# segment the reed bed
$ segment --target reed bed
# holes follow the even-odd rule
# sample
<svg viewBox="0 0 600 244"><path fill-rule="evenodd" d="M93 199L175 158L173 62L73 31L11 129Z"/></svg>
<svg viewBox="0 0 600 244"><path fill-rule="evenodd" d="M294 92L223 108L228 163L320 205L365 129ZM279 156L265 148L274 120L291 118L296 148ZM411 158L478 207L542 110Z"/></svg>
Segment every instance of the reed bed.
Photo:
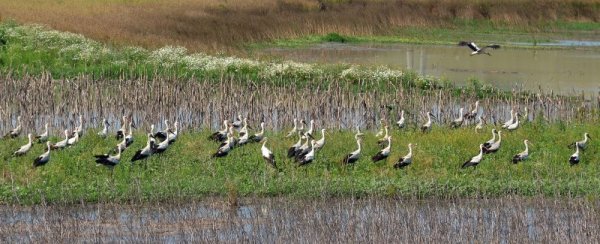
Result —
<svg viewBox="0 0 600 244"><path fill-rule="evenodd" d="M515 29L527 32L537 33L557 28L569 30L581 23L597 23L600 19L597 0L546 0L542 1L506 0L499 1L421 0L402 1L398 0L379 1L361 0L348 1L326 0L253 0L203 1L189 0L167 1L116 1L112 0L94 1L75 0L53 1L26 0L22 1L1 0L0 19L15 19L22 23L43 23L59 30L80 33L95 39L111 43L140 45L149 48L156 48L166 45L184 46L194 51L221 52L225 50L231 52L239 51L241 46L248 43L301 37L309 35L323 35L334 32L346 35L395 35L399 29L408 27L427 28L452 28L459 32L477 25L473 33L493 31L499 29ZM324 3L323 9L319 2Z"/></svg>
<svg viewBox="0 0 600 244"><path fill-rule="evenodd" d="M242 206L228 207L221 198L209 198L199 202L162 204L133 204L57 205L26 207L4 205L0 207L0 215L4 221L0 225L0 235L5 242L83 242L91 240L101 242L195 242L209 243L254 242L268 243L281 242L326 242L330 243L351 242L488 242L496 243L509 242L559 242L563 243L598 242L597 228L599 224L597 202L579 199L557 200L534 198L505 197L497 199L436 200L419 201L387 198L369 198L365 199L339 198L311 201L283 198L259 199L242 199Z"/></svg>
<svg viewBox="0 0 600 244"><path fill-rule="evenodd" d="M15 126L17 116L22 116L26 133L39 131L47 121L55 133L74 126L75 118L80 114L84 117L85 128L94 128L100 125L102 118L106 118L118 128L122 115L132 115L135 123L147 129L151 123L161 127L163 119L179 120L185 130L217 129L224 119L232 119L239 114L250 119L251 123L256 125L263 121L268 125L269 129L277 131L290 127L294 118L315 119L320 128L349 129L357 126L367 129L378 128L380 118L392 123L397 120L401 110L406 110L408 123L415 128L424 122L425 112L432 111L437 118L435 124L444 126L457 117L459 108L469 112L477 99L481 101L482 113L490 124L503 123L509 116L509 111L514 108L523 114L528 108L527 121L537 121L541 123L587 123L598 121L598 104L595 100L581 96L562 96L541 93L515 92L508 98L504 92L488 94L482 99L476 91L463 90L458 94L453 90L423 90L410 88L391 81L380 85L389 87L386 92L362 91L347 88L344 81L330 80L328 87L312 89L291 84L276 86L263 83L255 84L250 82L243 85L233 77L223 77L218 80L171 80L162 78L147 80L124 80L94 79L84 76L68 79L53 79L48 75L40 77L30 76L24 79L14 79L9 76L0 81L0 131L5 132Z"/></svg>

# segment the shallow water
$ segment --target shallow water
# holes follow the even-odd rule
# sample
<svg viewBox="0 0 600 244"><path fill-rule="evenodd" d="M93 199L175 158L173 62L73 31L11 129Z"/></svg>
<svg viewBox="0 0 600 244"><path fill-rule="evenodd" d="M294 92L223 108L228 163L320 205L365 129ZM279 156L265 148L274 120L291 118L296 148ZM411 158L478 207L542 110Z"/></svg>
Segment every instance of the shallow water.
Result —
<svg viewBox="0 0 600 244"><path fill-rule="evenodd" d="M598 92L600 87L600 48L583 48L591 46L600 46L600 42L563 40L555 43L537 43L541 46L569 46L573 48L548 49L503 48L489 51L493 56L482 55L470 56L470 49L465 47L437 45L381 44L351 44L327 43L301 48L272 48L261 50L259 55L276 56L302 62L335 63L345 63L367 65L385 65L396 68L413 70L420 74L446 78L464 85L470 78L476 78L504 89L521 88L532 90L537 90L541 86L546 90L551 89L555 92L565 94L584 91L590 94Z"/></svg>
<svg viewBox="0 0 600 244"><path fill-rule="evenodd" d="M441 241L490 243L529 242L598 242L599 238L596 231L600 223L597 217L597 204L575 199L567 200L506 198L489 200L478 199L464 200L404 200L388 198L355 199L351 198L331 199L318 199L311 201L280 198L241 200L241 206L230 207L223 199L208 199L195 203L141 205L129 204L53 206L36 206L32 207L0 206L0 239L6 242L80 242L84 241L105 242L162 242L175 243L184 241L199 242L256 242L260 243L299 242L313 243L318 242L336 243L343 242L437 242Z"/></svg>

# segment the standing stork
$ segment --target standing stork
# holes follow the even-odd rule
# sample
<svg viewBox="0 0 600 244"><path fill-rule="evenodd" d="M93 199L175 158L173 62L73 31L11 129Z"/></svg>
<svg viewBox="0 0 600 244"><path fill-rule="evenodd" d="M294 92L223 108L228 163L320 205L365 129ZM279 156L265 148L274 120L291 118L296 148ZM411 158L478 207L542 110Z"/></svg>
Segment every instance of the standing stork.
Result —
<svg viewBox="0 0 600 244"><path fill-rule="evenodd" d="M310 120L309 129L305 132L303 136L306 137L310 137L308 138L314 139L313 135L314 127L314 122L315 124L314 120Z"/></svg>
<svg viewBox="0 0 600 244"><path fill-rule="evenodd" d="M132 121L129 121L128 129L128 133L126 137L125 135L125 139L126 147L129 147L134 141L134 139L132 129Z"/></svg>
<svg viewBox="0 0 600 244"><path fill-rule="evenodd" d="M314 160L315 156L315 140L311 140L311 150L300 158L299 161L299 166L303 166L308 164L312 162Z"/></svg>
<svg viewBox="0 0 600 244"><path fill-rule="evenodd" d="M484 143L483 144L484 148L488 148L496 141L496 137L497 131L496 129L492 129L492 133L493 137L489 140Z"/></svg>
<svg viewBox="0 0 600 244"><path fill-rule="evenodd" d="M250 138L249 139L254 142L260 142L264 137L264 127L265 123L263 122L261 122L260 125L261 129L259 133L255 133L254 135L250 136Z"/></svg>
<svg viewBox="0 0 600 244"><path fill-rule="evenodd" d="M294 126L291 131L290 130L286 136L286 138L292 136L298 132L298 127L297 122L299 121L295 118L294 117L293 122Z"/></svg>
<svg viewBox="0 0 600 244"><path fill-rule="evenodd" d="M45 123L45 131L34 138L40 143L43 143L47 141L49 137L49 132L48 128L49 124L47 123Z"/></svg>
<svg viewBox="0 0 600 244"><path fill-rule="evenodd" d="M574 145L578 145L579 149L584 150L586 150L585 149L587 145L588 140L589 140L592 138L588 135L590 134L586 132L585 134L584 132L584 139L580 141L576 142L574 142L568 146L570 147L568 148L572 148L576 146Z"/></svg>
<svg viewBox="0 0 600 244"><path fill-rule="evenodd" d="M519 112L515 113L514 119L514 123L513 123L506 127L507 130L512 131L516 130L519 126L519 113L517 113Z"/></svg>
<svg viewBox="0 0 600 244"><path fill-rule="evenodd" d="M474 167L476 168L483 158L483 151L484 149L483 144L480 144L480 150L479 154L473 157L469 160L468 160L464 163L463 164L461 168Z"/></svg>
<svg viewBox="0 0 600 244"><path fill-rule="evenodd" d="M481 116L483 115L479 115L477 116L478 118L478 122L475 128L475 129L478 134L480 130L482 130L485 123L485 121L483 117Z"/></svg>
<svg viewBox="0 0 600 244"><path fill-rule="evenodd" d="M421 126L421 130L423 133L426 132L430 131L432 126L432 122L431 117L433 117L435 118L431 112L427 112L427 119L428 119L426 123Z"/></svg>
<svg viewBox="0 0 600 244"><path fill-rule="evenodd" d="M103 128L103 129L96 134L102 138L106 138L108 134L108 128L110 125L110 124L106 118L103 118L102 122Z"/></svg>
<svg viewBox="0 0 600 244"><path fill-rule="evenodd" d="M173 125L174 129L169 131L167 135L167 140L169 144L171 144L177 140L178 132L178 122L177 119Z"/></svg>
<svg viewBox="0 0 600 244"><path fill-rule="evenodd" d="M71 133L72 137L68 138L67 143L68 146L72 146L73 145L79 141L79 138L80 134L76 132L72 132L74 133Z"/></svg>
<svg viewBox="0 0 600 244"><path fill-rule="evenodd" d="M31 149L33 144L32 143L32 135L30 132L28 135L28 143L22 146L12 154L15 156L21 156L25 154Z"/></svg>
<svg viewBox="0 0 600 244"><path fill-rule="evenodd" d="M4 137L7 138L15 138L19 136L22 130L21 116L17 116L17 126L13 129L8 132Z"/></svg>
<svg viewBox="0 0 600 244"><path fill-rule="evenodd" d="M579 142L576 142L575 144L576 152L570 156L572 157L569 158L569 162L572 167L580 162L580 155L579 157L580 151Z"/></svg>
<svg viewBox="0 0 600 244"><path fill-rule="evenodd" d="M485 148L483 149L485 154L495 153L499 150L501 143L502 135L501 137L502 131L499 131L498 134L498 139L497 141L493 143L487 148L483 147Z"/></svg>
<svg viewBox="0 0 600 244"><path fill-rule="evenodd" d="M318 151L323 148L323 147L325 143L325 139L326 129L321 129L321 131L322 137L318 140L316 141L314 146L316 151Z"/></svg>
<svg viewBox="0 0 600 244"><path fill-rule="evenodd" d="M131 162L134 162L138 160L142 160L152 155L153 148L154 146L154 142L152 139L152 134L150 133L148 134L147 135L147 143L145 147L137 151L131 160Z"/></svg>
<svg viewBox="0 0 600 244"><path fill-rule="evenodd" d="M510 119L505 122L505 123L500 127L505 128L509 126L514 123L514 109L511 109L510 112Z"/></svg>
<svg viewBox="0 0 600 244"><path fill-rule="evenodd" d="M168 148L169 144L168 140L165 137L165 140L161 141L154 149L153 153L155 153L159 154L164 152Z"/></svg>
<svg viewBox="0 0 600 244"><path fill-rule="evenodd" d="M401 158L400 158L396 164L394 164L394 168L401 169L411 164L412 162L412 148L413 144L409 142L408 147L409 151L408 154Z"/></svg>
<svg viewBox="0 0 600 244"><path fill-rule="evenodd" d="M71 137L75 137L76 132L77 133L79 138L80 137L81 137L83 133L83 118L81 114L79 116L79 124L75 127L71 136Z"/></svg>
<svg viewBox="0 0 600 244"><path fill-rule="evenodd" d="M460 46L468 46L473 52L469 55L474 56L472 55L486 54L490 56L492 55L485 50L489 48L496 49L500 48L500 45L496 44L494 44L488 45L482 48L479 48L474 42L470 41L461 41L457 44Z"/></svg>
<svg viewBox="0 0 600 244"><path fill-rule="evenodd" d="M385 159L389 156L391 148L391 136L390 136L387 138L388 146L381 150L375 155L371 158L374 163Z"/></svg>
<svg viewBox="0 0 600 244"><path fill-rule="evenodd" d="M464 113L464 108L461 107L459 113L459 118L456 119L451 122L450 126L453 128L457 128L461 126L463 124L464 120L464 116L463 111Z"/></svg>
<svg viewBox="0 0 600 244"><path fill-rule="evenodd" d="M54 150L58 149L62 149L66 147L68 145L69 137L69 132L70 131L66 130L64 132L65 139L54 144L51 148Z"/></svg>
<svg viewBox="0 0 600 244"><path fill-rule="evenodd" d="M213 158L218 157L223 157L227 156L230 151L232 150L234 143L235 143L233 138L232 133L228 133L228 139L227 139L225 144L217 149L217 153L216 151L211 157ZM233 125L230 127L233 128Z"/></svg>
<svg viewBox="0 0 600 244"><path fill-rule="evenodd" d="M239 136L242 137L247 134L248 134L248 127L247 118L243 118L243 125L239 131Z"/></svg>
<svg viewBox="0 0 600 244"><path fill-rule="evenodd" d="M389 129L387 125L385 125L384 128L384 134L382 138L377 141L378 145L381 146L385 145L387 141L387 140L390 136L388 132L388 128Z"/></svg>
<svg viewBox="0 0 600 244"><path fill-rule="evenodd" d="M345 156L343 160L342 159L342 164L352 164L359 160L361 153L361 145L362 137L361 139L362 134L359 130L358 132L355 136L355 138L357 145L358 149Z"/></svg>
<svg viewBox="0 0 600 244"><path fill-rule="evenodd" d="M298 136L299 138L297 142L291 146L288 150L288 155L287 153L288 158L291 158L295 156L297 149L298 151L302 144L302 137L300 132L299 131Z"/></svg>
<svg viewBox="0 0 600 244"><path fill-rule="evenodd" d="M235 129L239 129L242 126L243 122L242 117L239 113L237 117L235 120L234 120L232 124Z"/></svg>
<svg viewBox="0 0 600 244"><path fill-rule="evenodd" d="M227 134L229 130L229 122L228 120L224 120L223 123L224 127L223 129L213 133L209 138L211 140L219 142L222 142L227 139Z"/></svg>
<svg viewBox="0 0 600 244"><path fill-rule="evenodd" d="M261 149L261 154L267 163L275 169L277 169L277 168L274 155L266 146L267 141L268 137L267 139L266 137L262 140L263 142Z"/></svg>
<svg viewBox="0 0 600 244"><path fill-rule="evenodd" d="M166 140L169 132L170 130L169 124L169 120L164 119L166 120L164 120L165 127L163 131L160 131L154 134L154 137L162 141Z"/></svg>
<svg viewBox="0 0 600 244"><path fill-rule="evenodd" d="M464 114L464 118L468 120L472 120L476 118L478 114L479 108L479 101L478 99L475 103L475 105L474 109L469 112L468 112Z"/></svg>
<svg viewBox="0 0 600 244"><path fill-rule="evenodd" d="M396 126L397 125L399 129L401 129L405 127L405 119L404 114L405 112L406 111L402 110L401 111L400 119L396 122Z"/></svg>
<svg viewBox="0 0 600 244"><path fill-rule="evenodd" d="M116 155L110 155L106 154L102 155L95 155L96 160L95 160L98 165L104 165L111 168L115 166L120 162L121 154L122 152L120 148L118 148L117 153Z"/></svg>
<svg viewBox="0 0 600 244"><path fill-rule="evenodd" d="M47 147L46 151L35 159L33 163L33 167L37 167L42 166L49 162L50 158L51 144L48 140L46 143Z"/></svg>
<svg viewBox="0 0 600 244"><path fill-rule="evenodd" d="M529 141L528 140L524 140L525 150L515 155L514 155L512 160L513 164L517 164L518 162L523 161L527 159L529 155L529 150L528 145Z"/></svg>
<svg viewBox="0 0 600 244"><path fill-rule="evenodd" d="M121 127L116 133L115 139L116 138L118 140L124 137L125 136L125 132L127 124L127 116L123 116L122 118L122 122Z"/></svg>

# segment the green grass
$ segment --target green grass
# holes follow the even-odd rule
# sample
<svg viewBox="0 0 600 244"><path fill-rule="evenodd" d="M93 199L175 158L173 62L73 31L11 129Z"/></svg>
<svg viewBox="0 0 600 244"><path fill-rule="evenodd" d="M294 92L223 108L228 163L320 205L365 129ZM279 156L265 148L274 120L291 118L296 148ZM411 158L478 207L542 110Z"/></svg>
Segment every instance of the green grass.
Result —
<svg viewBox="0 0 600 244"><path fill-rule="evenodd" d="M356 147L351 131L330 131L324 149L317 153L316 160L306 167L297 167L293 161L284 158L287 148L297 139L283 138L282 134L267 132L269 140L268 146L275 154L281 173L269 168L260 157L260 144L253 144L234 149L226 158L214 159L210 157L217 147L216 143L207 140L208 131L182 133L175 144L166 152L134 165L128 163L135 151L145 145L145 137L140 133L135 137L136 141L123 155L123 161L113 170L94 164L93 154L105 153L118 142L112 138L104 140L97 137L94 130L87 131L79 144L61 151L52 151L50 163L42 167L32 168L32 160L45 150L39 143L24 157L14 158L10 154L26 141L22 138L11 140L3 139L0 145L0 156L5 162L2 166L3 176L0 181L0 202L30 204L44 202L59 203L193 200L209 196L286 196L293 197L378 196L391 196L425 198L430 197L490 197L507 195L568 197L573 196L596 197L600 194L600 153L597 142L593 140L583 154L581 164L570 168L568 160L573 151L566 146L567 142L581 139L583 132L589 132L592 136L600 134L600 128L594 123L565 125L557 124L549 125L535 122L524 126L515 132L506 132L499 152L486 157L477 169L460 169L461 163L478 153L478 144L489 139L490 132L478 134L471 128L448 131L436 126L431 133L425 134L408 129L402 131L394 130L391 155L387 161L374 164L368 159L379 150L372 133L366 133L362 158L353 166L342 166L338 162ZM397 159L407 153L408 142L419 144L415 147L413 164L404 170L396 170L391 167ZM523 150L522 139L531 140L530 159L516 166L510 162L513 155Z"/></svg>

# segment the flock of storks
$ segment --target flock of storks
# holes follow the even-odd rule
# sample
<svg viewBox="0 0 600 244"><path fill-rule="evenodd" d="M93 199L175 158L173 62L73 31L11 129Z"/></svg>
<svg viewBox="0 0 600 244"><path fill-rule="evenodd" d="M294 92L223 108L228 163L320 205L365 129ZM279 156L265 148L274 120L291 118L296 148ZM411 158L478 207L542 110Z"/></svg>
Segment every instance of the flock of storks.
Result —
<svg viewBox="0 0 600 244"><path fill-rule="evenodd" d="M225 157L235 148L251 143L257 143L262 142L261 152L262 156L270 166L277 169L275 157L272 151L266 147L267 139L265 135L265 122L260 122L260 131L251 135L249 131L248 119L239 115L231 122L225 119L222 129L211 134L209 139L220 143L215 153L211 154L213 158ZM294 119L294 126L285 137L292 137L297 136L298 140L287 150L287 157L295 160L299 166L310 164L315 159L316 153L324 147L326 130L321 129L321 137L317 140L315 136L315 121L311 119L308 124L303 120ZM72 132L64 130L64 139L55 143L48 142L49 136L48 124L46 123L44 132L36 136L28 135L28 142L13 153L14 157L24 155L32 148L34 138L40 143L46 143L47 150L33 161L34 167L45 165L50 159L51 150L63 149L75 145L83 135L83 118L79 115L79 122ZM171 144L175 142L179 133L177 120L172 126L166 119L164 130L156 132L153 124L147 134L146 146L138 150L132 158L131 162L145 159L155 154L159 154L167 150ZM110 154L94 155L96 163L112 167L118 164L121 160L121 153L133 143L133 122L130 116L123 116L120 129L116 133L115 137L119 142ZM482 161L485 154L495 153L500 149L503 132L493 129L491 139L479 145L479 153L463 163L461 168L476 167ZM464 113L464 109L460 108L459 117L449 123L449 128L457 128L468 125L475 124L476 132L482 129L485 122L483 116L479 114L479 100L472 111ZM381 119L381 130L375 135L378 139L377 143L383 148L370 158L374 163L386 159L390 155L392 138L389 132L390 127L385 119ZM361 146L363 135L357 125L355 137L357 149L349 153L341 161L342 165L353 164L361 158ZM501 127L507 131L513 131L519 128L520 117L527 118L527 107L524 115L511 108L510 117ZM584 133L584 139L571 144L576 150L569 159L571 165L579 164L580 159L580 150L584 150L590 138L589 133ZM403 168L411 164L413 160L413 148L416 144L408 143L408 152L405 156L398 159L392 167L396 168ZM524 140L525 151L515 154L511 161L515 164L529 158L529 140ZM21 116L17 116L17 126L8 133L4 138L17 138L22 132ZM427 112L427 121L419 128L424 133L430 131L433 123L432 118L434 114ZM103 118L102 129L96 135L103 138L108 137L110 123ZM401 129L406 127L406 121L402 109L399 120L395 122L395 127Z"/></svg>

